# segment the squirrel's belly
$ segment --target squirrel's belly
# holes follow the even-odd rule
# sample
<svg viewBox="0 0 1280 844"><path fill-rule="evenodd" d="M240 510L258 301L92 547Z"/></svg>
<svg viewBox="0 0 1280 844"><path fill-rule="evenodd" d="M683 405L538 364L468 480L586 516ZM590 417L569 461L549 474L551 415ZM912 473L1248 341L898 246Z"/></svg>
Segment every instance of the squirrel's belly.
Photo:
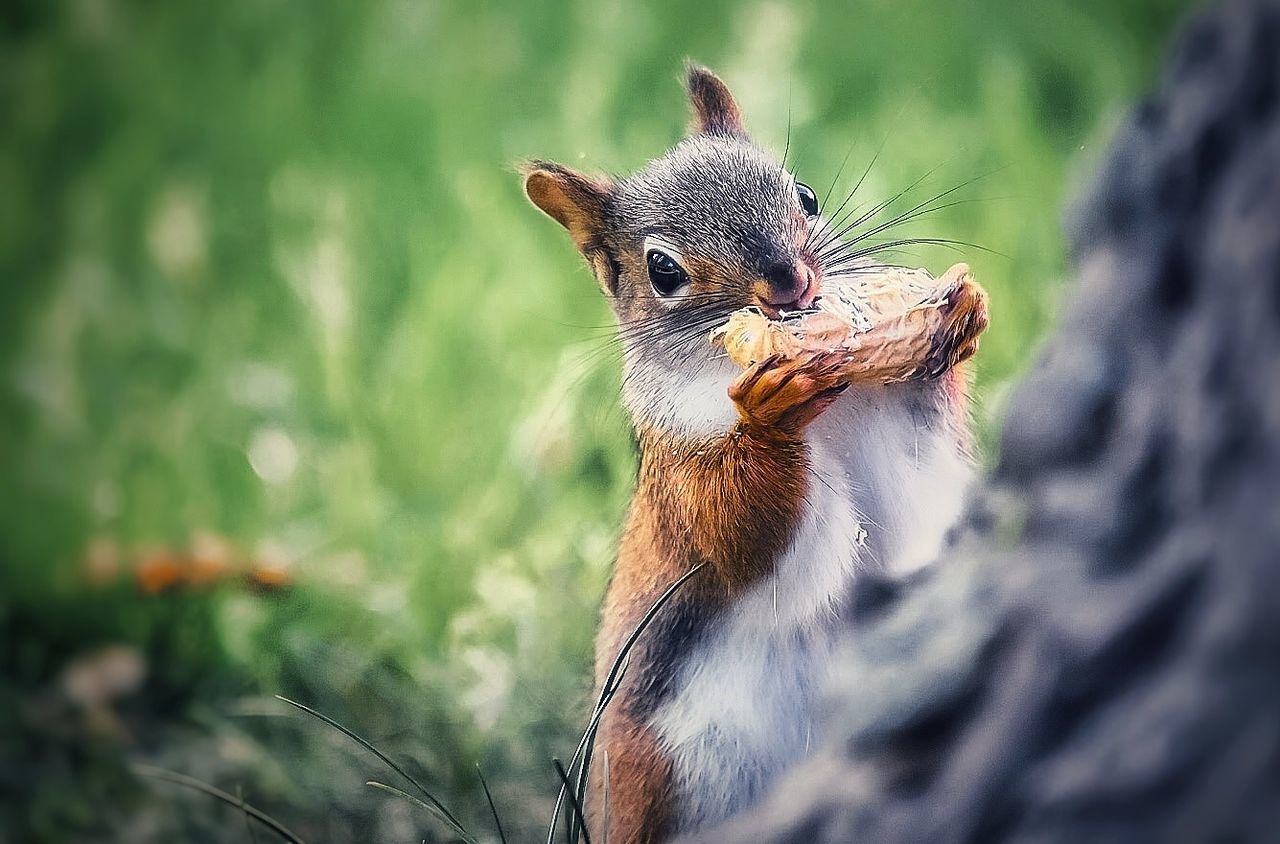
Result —
<svg viewBox="0 0 1280 844"><path fill-rule="evenodd" d="M768 577L735 602L698 643L681 666L669 697L655 710L650 722L672 763L676 832L687 832L713 825L757 801L787 769L806 757L821 737L815 734L817 710L832 670L834 652L845 627L839 616L858 570L873 567L905 572L917 566L916 558L931 559L957 514L970 469L946 431L927 422L905 390L886 394L842 397L814 426L809 435L811 478L807 506L795 539Z"/></svg>
<svg viewBox="0 0 1280 844"><path fill-rule="evenodd" d="M688 832L716 824L757 801L785 771L807 756L820 737L814 734L817 707L829 676L833 652L838 636L837 624L833 621L803 631L780 630L773 636L758 628L745 631L732 622L713 632L682 667L682 683L655 713L651 723L672 763L675 832Z"/></svg>
<svg viewBox="0 0 1280 844"><path fill-rule="evenodd" d="M841 631L838 611L863 552L865 533L840 478L820 478L812 485L807 512L792 547L777 563L773 575L753 587L718 620L683 663L670 697L654 712L651 722L673 764L676 831L689 831L709 826L754 803L791 766L806 757L819 738L814 734L816 710L829 676L833 651Z"/></svg>

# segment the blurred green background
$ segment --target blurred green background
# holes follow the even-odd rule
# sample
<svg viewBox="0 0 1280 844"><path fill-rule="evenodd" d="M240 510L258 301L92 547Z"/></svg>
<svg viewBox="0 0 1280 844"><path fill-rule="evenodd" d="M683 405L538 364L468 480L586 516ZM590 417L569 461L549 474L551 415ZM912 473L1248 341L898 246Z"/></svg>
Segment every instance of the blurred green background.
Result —
<svg viewBox="0 0 1280 844"><path fill-rule="evenodd" d="M592 631L634 465L606 308L563 234L523 200L513 164L536 155L599 171L627 172L677 140L688 117L677 79L686 56L712 65L732 84L757 140L780 153L790 131L790 162L822 195L848 153L840 196L884 144L861 195L878 201L933 171L906 203L982 175L958 195L975 200L926 217L911 232L971 241L996 251L964 254L993 297L993 325L977 362L978 418L988 448L1003 395L1052 321L1065 269L1059 214L1070 187L1083 179L1123 106L1141 91L1184 4L1176 0L1056 3L570 2L481 4L422 0L189 3L28 0L5 4L0 52L0 771L0 842L252 840L242 817L205 797L130 776L126 764L139 760L199 776L270 810L308 840L436 841L442 828L413 806L363 786L385 772L342 737L273 700L275 692L308 702L355 728L418 772L477 831L490 834L473 764L483 765L509 827L522 841L545 821L556 782L548 758L569 755L586 707ZM905 259L941 271L958 256L927 250Z"/></svg>

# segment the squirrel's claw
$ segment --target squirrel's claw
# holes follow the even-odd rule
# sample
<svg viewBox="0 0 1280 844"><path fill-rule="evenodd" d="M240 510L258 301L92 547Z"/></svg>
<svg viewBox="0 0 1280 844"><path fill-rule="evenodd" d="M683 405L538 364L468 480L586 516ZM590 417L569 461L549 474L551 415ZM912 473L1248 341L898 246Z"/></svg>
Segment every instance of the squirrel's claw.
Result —
<svg viewBox="0 0 1280 844"><path fill-rule="evenodd" d="M742 373L729 388L729 396L737 406L744 423L770 428L786 433L798 433L823 411L850 384L844 374L849 356L845 350L807 354L793 359L782 359L776 355L760 361Z"/></svg>
<svg viewBox="0 0 1280 844"><path fill-rule="evenodd" d="M977 351L979 338L989 325L988 297L982 287L966 276L947 297L947 302L943 306L944 322L934 335L929 352L924 363L924 375L931 378L940 376L953 367L973 356Z"/></svg>
<svg viewBox="0 0 1280 844"><path fill-rule="evenodd" d="M729 396L735 402L744 423L789 434L799 433L862 373L857 365L862 349L841 347L833 350L811 352L792 357L775 354L756 363L743 372L729 388ZM941 322L928 342L928 350L914 374L935 379L977 352L979 338L988 326L988 298L984 290L966 274L947 295L945 303L940 306Z"/></svg>

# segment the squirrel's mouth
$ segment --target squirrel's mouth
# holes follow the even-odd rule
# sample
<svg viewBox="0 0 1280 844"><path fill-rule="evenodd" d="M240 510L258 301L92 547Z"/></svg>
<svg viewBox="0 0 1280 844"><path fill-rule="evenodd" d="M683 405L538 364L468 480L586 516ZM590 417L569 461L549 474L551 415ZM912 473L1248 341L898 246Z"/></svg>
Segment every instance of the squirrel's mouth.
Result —
<svg viewBox="0 0 1280 844"><path fill-rule="evenodd" d="M821 296L821 280L817 273L811 271L805 274L803 288L792 298L787 301L777 301L771 297L757 297L754 303L769 319L782 320L812 312Z"/></svg>
<svg viewBox="0 0 1280 844"><path fill-rule="evenodd" d="M808 310L813 308L817 300L821 294L821 280L818 273L810 271L810 273L807 277L807 284L795 302L799 310Z"/></svg>

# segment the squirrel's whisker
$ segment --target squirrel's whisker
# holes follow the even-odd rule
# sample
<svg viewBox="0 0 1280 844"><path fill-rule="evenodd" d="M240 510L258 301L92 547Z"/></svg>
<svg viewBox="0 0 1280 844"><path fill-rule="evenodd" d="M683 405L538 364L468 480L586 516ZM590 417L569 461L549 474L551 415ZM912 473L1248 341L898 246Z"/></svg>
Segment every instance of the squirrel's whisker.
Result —
<svg viewBox="0 0 1280 844"><path fill-rule="evenodd" d="M861 234L846 243L856 243L866 238L929 213L975 200L959 200L941 205L934 205L940 200L968 186L985 177L985 174L956 185L939 193L903 212L892 219L876 226Z"/></svg>

